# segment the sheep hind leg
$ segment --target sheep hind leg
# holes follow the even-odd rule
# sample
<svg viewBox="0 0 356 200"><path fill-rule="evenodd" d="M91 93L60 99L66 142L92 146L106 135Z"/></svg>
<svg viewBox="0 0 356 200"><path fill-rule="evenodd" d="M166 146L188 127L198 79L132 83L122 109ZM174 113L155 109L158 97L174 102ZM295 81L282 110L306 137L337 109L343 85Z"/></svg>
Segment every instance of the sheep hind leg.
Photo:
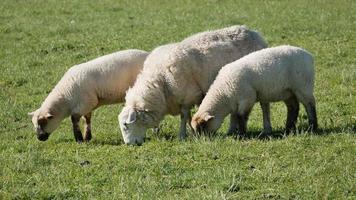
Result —
<svg viewBox="0 0 356 200"><path fill-rule="evenodd" d="M262 108L263 118L263 131L260 136L261 137L265 137L271 134L272 134L272 129L270 119L270 104L268 103L264 103L260 102L261 110Z"/></svg>
<svg viewBox="0 0 356 200"><path fill-rule="evenodd" d="M292 97L284 101L285 104L287 108L287 113L286 128L286 132L288 135L291 131L296 130L296 124L299 111L299 103L296 97L294 96L292 96Z"/></svg>
<svg viewBox="0 0 356 200"><path fill-rule="evenodd" d="M307 113L309 121L309 127L313 132L317 130L318 126L317 119L316 109L314 97L313 100L309 102L309 103L305 105L305 109L307 110Z"/></svg>
<svg viewBox="0 0 356 200"><path fill-rule="evenodd" d="M314 96L312 95L306 96L308 95L303 95L300 93L298 93L296 94L298 99L303 105L304 106L308 116L309 123L309 127L311 131L316 131L318 127L317 117L316 110L316 105Z"/></svg>
<svg viewBox="0 0 356 200"><path fill-rule="evenodd" d="M80 115L71 115L71 119L72 123L73 131L76 142L79 143L83 142L83 137L79 126L79 122L81 117Z"/></svg>
<svg viewBox="0 0 356 200"><path fill-rule="evenodd" d="M89 113L88 114L84 116L85 122L85 127L84 140L85 142L89 142L90 141L92 137L91 130L91 118L92 114L91 112Z"/></svg>

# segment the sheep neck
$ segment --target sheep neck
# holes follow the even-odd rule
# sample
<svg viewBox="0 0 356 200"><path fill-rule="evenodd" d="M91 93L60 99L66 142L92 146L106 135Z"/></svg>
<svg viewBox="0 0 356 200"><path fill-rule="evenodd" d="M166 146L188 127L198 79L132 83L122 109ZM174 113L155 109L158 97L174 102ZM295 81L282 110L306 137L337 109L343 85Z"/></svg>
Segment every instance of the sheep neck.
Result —
<svg viewBox="0 0 356 200"><path fill-rule="evenodd" d="M214 95L213 98L209 98L209 101L204 102L203 100L202 105L202 110L203 110L214 116L223 118L228 115L231 111L232 107L231 109L230 99L227 94L222 93L218 93Z"/></svg>
<svg viewBox="0 0 356 200"><path fill-rule="evenodd" d="M58 92L57 89L54 89L48 96L43 103L41 107L41 109L44 109L49 111L55 114L59 117L63 119L69 116L70 115L70 111L68 99L63 95Z"/></svg>
<svg viewBox="0 0 356 200"><path fill-rule="evenodd" d="M164 81L160 81L156 79L150 79L146 77L139 77L134 87L127 92L126 99L126 105L134 108L138 110L147 111L153 116L158 125L160 120L162 120L164 116L167 111L167 103L166 101Z"/></svg>

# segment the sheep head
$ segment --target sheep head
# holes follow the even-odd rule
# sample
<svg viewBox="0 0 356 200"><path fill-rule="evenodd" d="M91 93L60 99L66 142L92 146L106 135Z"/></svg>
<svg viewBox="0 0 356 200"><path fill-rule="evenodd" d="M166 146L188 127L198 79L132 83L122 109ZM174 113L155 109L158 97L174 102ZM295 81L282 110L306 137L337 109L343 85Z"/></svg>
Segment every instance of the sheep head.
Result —
<svg viewBox="0 0 356 200"><path fill-rule="evenodd" d="M36 131L38 140L42 141L46 141L49 137L49 136L59 125L61 121L61 119L55 114L48 110L37 109L37 110L30 113L28 113L28 115L31 119L34 126L35 130Z"/></svg>
<svg viewBox="0 0 356 200"><path fill-rule="evenodd" d="M140 145L143 143L146 136L146 132L148 128L152 128L156 126L156 122L155 117L151 112L147 110L143 110L127 106L125 106L122 110L118 117L121 132L125 143L131 145Z"/></svg>
<svg viewBox="0 0 356 200"><path fill-rule="evenodd" d="M212 133L216 131L216 130L213 125L215 124L215 117L206 112L202 114L198 114L198 113L193 116L191 123L191 125L195 133L198 134Z"/></svg>

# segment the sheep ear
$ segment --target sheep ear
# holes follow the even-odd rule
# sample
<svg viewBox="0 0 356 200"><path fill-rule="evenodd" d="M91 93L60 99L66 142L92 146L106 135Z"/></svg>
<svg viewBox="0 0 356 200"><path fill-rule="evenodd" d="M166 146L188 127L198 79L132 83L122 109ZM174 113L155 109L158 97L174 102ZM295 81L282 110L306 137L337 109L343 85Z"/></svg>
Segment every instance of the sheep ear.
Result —
<svg viewBox="0 0 356 200"><path fill-rule="evenodd" d="M136 121L137 115L136 111L133 109L131 109L130 108L128 117L125 123L128 124L134 123Z"/></svg>
<svg viewBox="0 0 356 200"><path fill-rule="evenodd" d="M205 122L209 121L209 120L214 118L214 116L212 116L208 114L208 115L205 116L204 119Z"/></svg>
<svg viewBox="0 0 356 200"><path fill-rule="evenodd" d="M47 118L43 116L40 116L37 121L38 124L41 125L45 125L47 122Z"/></svg>
<svg viewBox="0 0 356 200"><path fill-rule="evenodd" d="M30 119L32 119L32 118L34 115L35 111L28 113L27 114Z"/></svg>
<svg viewBox="0 0 356 200"><path fill-rule="evenodd" d="M49 113L48 112L45 116L46 119L50 119L53 118L53 115Z"/></svg>

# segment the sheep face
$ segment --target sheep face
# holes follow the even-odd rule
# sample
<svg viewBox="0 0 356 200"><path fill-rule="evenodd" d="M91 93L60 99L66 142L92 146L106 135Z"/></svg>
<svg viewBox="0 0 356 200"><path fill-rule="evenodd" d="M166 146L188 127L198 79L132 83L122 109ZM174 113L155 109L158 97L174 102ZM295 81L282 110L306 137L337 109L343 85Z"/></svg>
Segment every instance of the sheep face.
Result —
<svg viewBox="0 0 356 200"><path fill-rule="evenodd" d="M209 134L214 133L217 131L221 124L223 120L220 119L220 118L213 116L208 113L205 113L201 114L197 114L193 116L191 123L192 128L193 128L195 133L200 135L201 134Z"/></svg>
<svg viewBox="0 0 356 200"><path fill-rule="evenodd" d="M56 115L48 111L42 111L39 109L35 111L27 114L31 117L37 136L38 140L42 141L46 141L51 133L58 127L61 121Z"/></svg>
<svg viewBox="0 0 356 200"><path fill-rule="evenodd" d="M119 123L121 131L125 144L134 145L141 145L144 141L146 134L147 129L151 127L154 121L154 119L150 113L146 111L143 111L128 107L124 107L122 111L119 115Z"/></svg>

